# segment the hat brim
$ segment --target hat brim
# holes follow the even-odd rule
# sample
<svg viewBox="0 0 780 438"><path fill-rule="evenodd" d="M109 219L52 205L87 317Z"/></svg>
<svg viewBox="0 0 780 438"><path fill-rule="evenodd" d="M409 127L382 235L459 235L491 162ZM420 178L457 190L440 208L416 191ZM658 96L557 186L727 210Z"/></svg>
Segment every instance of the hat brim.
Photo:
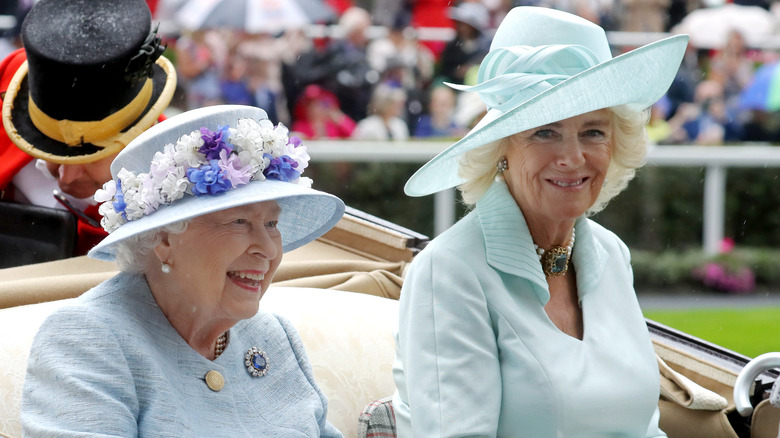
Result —
<svg viewBox="0 0 780 438"><path fill-rule="evenodd" d="M6 93L2 111L3 124L9 137L16 146L33 157L60 164L76 164L93 162L117 153L128 143L118 142L107 147L102 147L89 143L74 147L48 137L36 128L29 116L29 93L27 77L27 66L25 62L13 78ZM172 99L176 86L176 75L173 65L164 57L159 57L153 66L152 86L153 85L152 95L146 107L137 119L117 135L130 140L154 124Z"/></svg>
<svg viewBox="0 0 780 438"><path fill-rule="evenodd" d="M677 35L644 46L599 64L574 76L504 112L491 108L474 128L460 140L434 157L417 171L407 182L404 189L408 196L424 196L459 185L464 182L458 175L459 160L463 153L516 133L600 109L624 105L628 105L640 110L646 109L663 96L673 81L688 43L688 35Z"/></svg>
<svg viewBox="0 0 780 438"><path fill-rule="evenodd" d="M224 192L217 196L188 196L172 204L161 207L152 214L124 224L89 251L88 256L99 260L114 261L118 244L133 236L163 227L167 225L235 207L268 201L276 201L281 208L278 226L282 236L282 242L284 253L293 250L321 236L333 227L342 218L346 206L338 197L293 183L271 180L249 182L246 186Z"/></svg>

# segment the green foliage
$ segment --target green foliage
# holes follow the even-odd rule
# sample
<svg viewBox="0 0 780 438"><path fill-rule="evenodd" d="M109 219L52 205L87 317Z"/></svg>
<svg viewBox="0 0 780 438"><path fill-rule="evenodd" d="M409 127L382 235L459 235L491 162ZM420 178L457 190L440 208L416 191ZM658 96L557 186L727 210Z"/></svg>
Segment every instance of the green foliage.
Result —
<svg viewBox="0 0 780 438"><path fill-rule="evenodd" d="M643 167L627 189L612 201L604 210L592 218L614 232L632 249L655 250L700 248L702 244L703 222L704 168ZM765 247L780 247L780 233L773 232L780 226L780 192L777 188L780 168L731 168L727 173L725 224L724 235L735 240L736 246Z"/></svg>
<svg viewBox="0 0 780 438"><path fill-rule="evenodd" d="M701 282L693 275L694 271L709 262L718 262L725 266L733 272L737 272L740 268L747 267L754 273L756 283L759 287L763 286L774 288L780 287L780 250L769 248L743 248L735 249L727 254L720 254L708 257L699 249L682 250L650 251L632 249L631 253L636 289L645 289L649 288L662 289L673 287L685 289L691 287L702 288Z"/></svg>
<svg viewBox="0 0 780 438"><path fill-rule="evenodd" d="M656 252L637 250L631 250L631 257L635 283L637 289L644 288L658 288L662 289L670 286L685 285L691 285L697 282L692 275L693 270L703 263L703 253L699 251L692 251L678 252L674 251Z"/></svg>

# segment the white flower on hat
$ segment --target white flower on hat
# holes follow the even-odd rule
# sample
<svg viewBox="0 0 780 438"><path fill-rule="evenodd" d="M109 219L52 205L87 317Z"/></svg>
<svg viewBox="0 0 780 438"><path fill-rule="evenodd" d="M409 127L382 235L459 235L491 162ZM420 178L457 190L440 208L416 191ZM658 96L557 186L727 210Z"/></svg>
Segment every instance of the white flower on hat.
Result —
<svg viewBox="0 0 780 438"><path fill-rule="evenodd" d="M193 132L178 139L177 143L174 150L174 159L177 165L186 165L189 167L195 167L200 164L203 157L198 151L204 144L204 142L199 131L193 131Z"/></svg>
<svg viewBox="0 0 780 438"><path fill-rule="evenodd" d="M184 169L180 167L170 169L172 170L168 173L160 183L159 197L158 198L160 204L169 204L183 197L187 189L189 182L184 173Z"/></svg>
<svg viewBox="0 0 780 438"><path fill-rule="evenodd" d="M298 169L301 171L307 167L310 159L306 146L299 142L296 146L295 141L291 141L286 145L287 149L287 155L294 159L299 165Z"/></svg>
<svg viewBox="0 0 780 438"><path fill-rule="evenodd" d="M95 201L101 203L112 200L116 193L116 183L112 180L110 180L104 184L102 189L97 190L94 196Z"/></svg>
<svg viewBox="0 0 780 438"><path fill-rule="evenodd" d="M122 216L121 214L115 211L114 207L111 202L105 202L98 207L98 212L103 216L101 220L101 225L106 231L110 233L117 229L123 224L127 222Z"/></svg>

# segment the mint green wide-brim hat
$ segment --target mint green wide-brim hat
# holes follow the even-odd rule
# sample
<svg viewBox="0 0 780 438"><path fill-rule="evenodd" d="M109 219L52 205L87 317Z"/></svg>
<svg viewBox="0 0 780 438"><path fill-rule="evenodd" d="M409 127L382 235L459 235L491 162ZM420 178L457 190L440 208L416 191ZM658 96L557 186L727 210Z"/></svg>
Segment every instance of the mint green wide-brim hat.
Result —
<svg viewBox="0 0 780 438"><path fill-rule="evenodd" d="M264 156L281 156L296 149L285 145L288 139L286 128L277 128L268 122L266 111L256 107L235 105L218 105L193 110L176 115L154 126L141 134L117 155L111 165L112 183L119 181L124 184L155 174L162 177L137 184L138 191L124 192L124 199L120 200L116 194L101 206L102 224L110 234L89 252L87 256L102 260L113 261L119 244L131 237L175 223L231 208L267 201L276 201L281 208L278 225L281 234L284 253L293 250L319 237L331 229L343 216L345 205L338 197L313 189L301 178L282 178L270 176L255 178L214 194L204 193L194 196L195 184L186 183L181 167L207 170L201 175L218 176L209 181L223 181L225 167L231 167L232 171L241 167L238 156L253 151L262 163ZM179 197L142 212L144 204L136 204L134 219L122 220L112 226L106 224L107 215L102 209L120 203L124 209L120 215L113 206L110 215L131 218L130 205L133 201L126 198L145 193L146 204L151 198L162 199L159 192L171 193L170 185L157 184L165 175L177 177L167 180L190 187ZM212 132L244 126L248 123L256 129L243 129L243 139L236 134L224 135L233 148L233 152L213 161L189 145L196 144L205 128ZM215 173L205 166L214 166L224 170ZM307 164L309 157L307 153L299 152ZM217 162L231 158L229 166ZM257 123L266 123L262 131ZM287 163L294 161L288 154ZM143 191L149 186L155 188ZM267 163L265 169L273 165Z"/></svg>
<svg viewBox="0 0 780 438"><path fill-rule="evenodd" d="M423 196L465 183L458 175L459 161L463 153L516 133L600 109L624 105L640 110L648 108L665 94L675 77L688 43L688 35L677 35L649 44L613 58L604 30L596 24L575 15L552 9L537 7L516 7L509 12L496 31L490 50L480 65L476 86L448 85L460 90L477 92L488 109L486 115L460 140L430 160L407 181L404 192L411 196Z"/></svg>

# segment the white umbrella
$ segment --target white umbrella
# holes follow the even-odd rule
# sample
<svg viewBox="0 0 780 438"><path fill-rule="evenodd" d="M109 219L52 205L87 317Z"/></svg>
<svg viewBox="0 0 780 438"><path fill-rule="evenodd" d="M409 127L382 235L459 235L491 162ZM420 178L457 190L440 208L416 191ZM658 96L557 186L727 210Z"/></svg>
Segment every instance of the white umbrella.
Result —
<svg viewBox="0 0 780 438"><path fill-rule="evenodd" d="M744 6L730 3L724 5L698 9L690 13L673 29L674 33L685 33L691 35L691 45L702 48L720 48L724 47L728 33L732 30L740 31L748 46L757 46L775 34L777 21L774 15L765 9L755 6Z"/></svg>
<svg viewBox="0 0 780 438"><path fill-rule="evenodd" d="M185 0L175 13L175 19L183 28L191 30L210 28L228 28L241 30L251 33L277 33L286 29L299 28L309 24L327 21L335 18L335 14L330 7L320 0Z"/></svg>

